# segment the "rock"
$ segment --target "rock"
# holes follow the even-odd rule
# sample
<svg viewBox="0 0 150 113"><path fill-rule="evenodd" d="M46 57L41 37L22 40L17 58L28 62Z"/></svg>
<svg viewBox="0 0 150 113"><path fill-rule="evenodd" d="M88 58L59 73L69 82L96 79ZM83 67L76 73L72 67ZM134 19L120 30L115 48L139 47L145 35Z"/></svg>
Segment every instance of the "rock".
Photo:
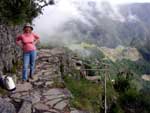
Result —
<svg viewBox="0 0 150 113"><path fill-rule="evenodd" d="M44 72L44 76L50 76L51 74L51 72L47 71L48 72Z"/></svg>
<svg viewBox="0 0 150 113"><path fill-rule="evenodd" d="M89 112L85 112L77 110L74 110L69 113L87 113Z"/></svg>
<svg viewBox="0 0 150 113"><path fill-rule="evenodd" d="M37 86L43 86L44 82L43 81L40 81L32 83Z"/></svg>
<svg viewBox="0 0 150 113"><path fill-rule="evenodd" d="M19 98L17 98L13 99L14 102L21 103L23 101Z"/></svg>
<svg viewBox="0 0 150 113"><path fill-rule="evenodd" d="M42 111L40 110L44 111L48 111L50 108L46 105L42 103L38 103L34 105L34 108L37 110Z"/></svg>
<svg viewBox="0 0 150 113"><path fill-rule="evenodd" d="M26 96L22 97L22 100L27 101L33 104L38 103L40 100L40 95L28 95L30 96Z"/></svg>
<svg viewBox="0 0 150 113"><path fill-rule="evenodd" d="M57 55L65 53L65 50L62 48L55 48L50 51L52 55Z"/></svg>
<svg viewBox="0 0 150 113"><path fill-rule="evenodd" d="M68 105L65 101L62 101L58 103L54 106L55 109L62 110Z"/></svg>
<svg viewBox="0 0 150 113"><path fill-rule="evenodd" d="M34 82L38 80L38 76L33 76L33 79L29 79L30 82Z"/></svg>
<svg viewBox="0 0 150 113"><path fill-rule="evenodd" d="M40 92L36 91L37 92L32 93L30 97L31 97L31 100L32 104L38 103L39 102L41 97Z"/></svg>
<svg viewBox="0 0 150 113"><path fill-rule="evenodd" d="M31 111L32 106L30 102L26 101L24 101L18 113L32 113L32 109Z"/></svg>
<svg viewBox="0 0 150 113"><path fill-rule="evenodd" d="M52 100L60 98L65 98L65 95L61 94L59 95L52 95L44 96L46 100Z"/></svg>
<svg viewBox="0 0 150 113"><path fill-rule="evenodd" d="M60 112L54 109L51 109L47 112L43 112L46 113L60 113Z"/></svg>
<svg viewBox="0 0 150 113"><path fill-rule="evenodd" d="M52 107L62 100L61 98L57 98L59 99L55 99L47 102L46 104L52 106Z"/></svg>
<svg viewBox="0 0 150 113"><path fill-rule="evenodd" d="M10 96L12 98L20 98L21 96L21 94L19 93L15 93Z"/></svg>
<svg viewBox="0 0 150 113"><path fill-rule="evenodd" d="M9 102L7 102L7 101L2 99L1 97L0 100L0 113L16 113L16 109L15 109L14 105Z"/></svg>
<svg viewBox="0 0 150 113"><path fill-rule="evenodd" d="M55 110L51 110L48 112L42 112L45 113L59 113L59 112Z"/></svg>
<svg viewBox="0 0 150 113"><path fill-rule="evenodd" d="M55 82L53 81L49 81L45 83L46 88L47 87L50 86Z"/></svg>
<svg viewBox="0 0 150 113"><path fill-rule="evenodd" d="M11 99L8 97L2 99L6 100L4 101L11 102Z"/></svg>
<svg viewBox="0 0 150 113"><path fill-rule="evenodd" d="M62 94L60 89L56 88L52 88L54 89L51 89L43 93L43 95L58 95Z"/></svg>
<svg viewBox="0 0 150 113"><path fill-rule="evenodd" d="M15 61L19 61L21 57L20 58L21 54L21 49L18 49L18 48L15 43L15 39L17 35L21 30L22 32L22 30L21 26L12 27L10 26L5 25L1 23L0 24L0 71L11 71L9 70L15 71L15 68L12 67L14 67L13 64L17 62ZM11 69L13 68L14 70Z"/></svg>
<svg viewBox="0 0 150 113"><path fill-rule="evenodd" d="M16 87L16 91L14 92L23 92L28 91L32 89L32 84L31 83L27 83L27 82L23 84L17 84Z"/></svg>

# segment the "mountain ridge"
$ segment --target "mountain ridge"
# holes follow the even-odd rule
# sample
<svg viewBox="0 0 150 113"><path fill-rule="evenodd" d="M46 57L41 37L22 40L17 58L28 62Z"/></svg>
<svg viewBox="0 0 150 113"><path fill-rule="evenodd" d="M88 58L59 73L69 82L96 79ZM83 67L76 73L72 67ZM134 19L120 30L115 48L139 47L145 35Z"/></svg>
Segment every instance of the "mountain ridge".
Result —
<svg viewBox="0 0 150 113"><path fill-rule="evenodd" d="M147 41L149 41L150 32L149 34L150 27L150 24L149 17L147 14L150 14L150 10L146 10L150 8L150 3L137 3L122 5L117 6L118 10L117 12L115 8L114 10L109 3L105 3L105 6L103 10L109 9L111 11L106 11L102 13L101 13L100 9L96 9L93 2L92 7L90 4L91 9L81 9L79 8L82 15L86 21L83 21L83 19L72 19L68 22L64 23L64 25L58 30L61 32L71 32L69 36L70 37L79 41L87 41L95 43L100 46L115 47L119 45L132 46L136 47L140 45L141 47L146 45ZM140 12L146 12L146 14L144 13L140 13L138 12L140 9ZM145 10L145 4L147 8ZM129 8L132 7L134 8Z"/></svg>

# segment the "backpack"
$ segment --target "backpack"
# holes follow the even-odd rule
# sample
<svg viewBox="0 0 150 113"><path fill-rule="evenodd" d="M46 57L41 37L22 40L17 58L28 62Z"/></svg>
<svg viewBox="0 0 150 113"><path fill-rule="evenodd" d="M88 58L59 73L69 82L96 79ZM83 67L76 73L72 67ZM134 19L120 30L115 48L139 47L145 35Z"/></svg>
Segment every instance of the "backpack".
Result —
<svg viewBox="0 0 150 113"><path fill-rule="evenodd" d="M14 91L16 88L15 84L12 78L13 77L7 76L2 76L4 77L0 77L0 84L1 86L9 91Z"/></svg>

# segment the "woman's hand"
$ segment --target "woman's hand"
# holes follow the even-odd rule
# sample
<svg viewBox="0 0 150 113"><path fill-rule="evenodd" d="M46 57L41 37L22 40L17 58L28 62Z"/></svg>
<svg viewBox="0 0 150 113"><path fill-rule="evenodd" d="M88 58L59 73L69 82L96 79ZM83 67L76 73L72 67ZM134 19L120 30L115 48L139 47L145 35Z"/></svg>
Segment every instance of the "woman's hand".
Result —
<svg viewBox="0 0 150 113"><path fill-rule="evenodd" d="M22 50L23 48L23 44L22 43L18 43L18 45Z"/></svg>
<svg viewBox="0 0 150 113"><path fill-rule="evenodd" d="M39 41L39 39L36 39L33 43L35 46Z"/></svg>

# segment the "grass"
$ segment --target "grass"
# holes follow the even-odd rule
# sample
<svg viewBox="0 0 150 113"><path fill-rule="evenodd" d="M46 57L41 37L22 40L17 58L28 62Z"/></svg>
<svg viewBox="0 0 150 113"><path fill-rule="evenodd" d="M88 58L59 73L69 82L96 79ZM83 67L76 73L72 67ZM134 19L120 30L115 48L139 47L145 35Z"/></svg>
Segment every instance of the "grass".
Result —
<svg viewBox="0 0 150 113"><path fill-rule="evenodd" d="M53 79L54 83L52 85L52 87L57 88L65 88L65 87L64 83L57 78Z"/></svg>
<svg viewBox="0 0 150 113"><path fill-rule="evenodd" d="M0 95L5 95L9 92L8 91L0 87Z"/></svg>
<svg viewBox="0 0 150 113"><path fill-rule="evenodd" d="M78 80L76 80L72 77L65 77L64 79L66 87L70 90L73 96L73 98L71 100L71 106L77 108L81 110L93 112L91 113L99 113L100 111L101 106L102 108L102 99L101 101L102 88L99 84L93 83L90 82L84 79Z"/></svg>

